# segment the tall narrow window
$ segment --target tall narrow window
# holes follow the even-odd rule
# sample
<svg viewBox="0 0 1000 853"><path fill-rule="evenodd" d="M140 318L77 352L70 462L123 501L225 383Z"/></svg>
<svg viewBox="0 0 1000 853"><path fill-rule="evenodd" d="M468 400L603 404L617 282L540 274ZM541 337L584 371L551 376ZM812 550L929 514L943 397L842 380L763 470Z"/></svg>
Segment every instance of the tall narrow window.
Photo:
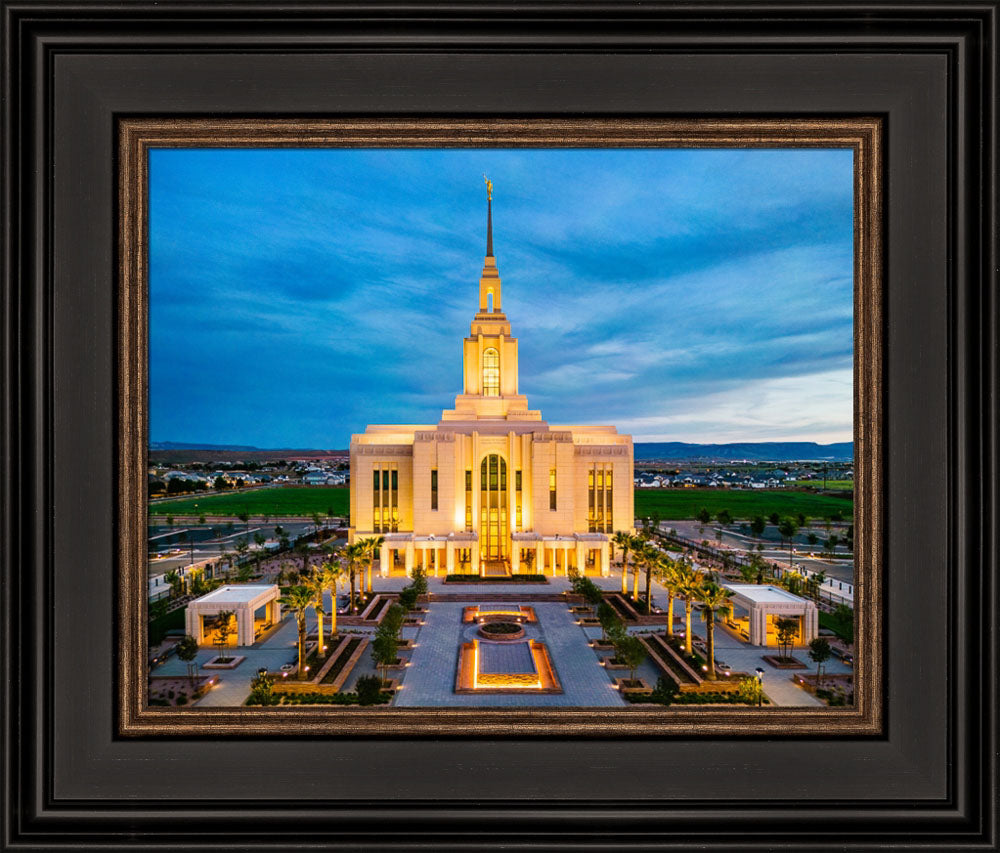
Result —
<svg viewBox="0 0 1000 853"><path fill-rule="evenodd" d="M483 353L483 363L482 374L483 395L488 396L499 396L500 390L500 379L499 354L497 350L493 347L486 349Z"/></svg>
<svg viewBox="0 0 1000 853"><path fill-rule="evenodd" d="M522 527L522 474L521 470L515 470L515 526L519 531Z"/></svg>
<svg viewBox="0 0 1000 853"><path fill-rule="evenodd" d="M397 532L399 519L398 498L398 469L391 469L391 528L392 532Z"/></svg>
<svg viewBox="0 0 1000 853"><path fill-rule="evenodd" d="M432 469L430 473L431 487L431 510L435 512L438 508L438 473L437 469Z"/></svg>
<svg viewBox="0 0 1000 853"><path fill-rule="evenodd" d="M556 473L556 468L551 468L549 476L549 507L550 511L555 511L557 508Z"/></svg>
<svg viewBox="0 0 1000 853"><path fill-rule="evenodd" d="M473 528L472 501L473 494L472 491L472 470L465 470L465 529L470 532Z"/></svg>

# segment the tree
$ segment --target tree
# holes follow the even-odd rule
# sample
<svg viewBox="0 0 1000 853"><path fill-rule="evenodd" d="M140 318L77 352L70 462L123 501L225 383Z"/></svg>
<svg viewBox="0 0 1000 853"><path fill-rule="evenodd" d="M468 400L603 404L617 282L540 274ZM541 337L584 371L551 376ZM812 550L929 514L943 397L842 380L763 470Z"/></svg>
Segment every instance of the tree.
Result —
<svg viewBox="0 0 1000 853"><path fill-rule="evenodd" d="M638 602L638 589L640 553L646 542L642 535L632 536L631 546L631 550L634 556L632 566L633 580L632 595L633 601Z"/></svg>
<svg viewBox="0 0 1000 853"><path fill-rule="evenodd" d="M652 607L651 586L651 575L661 552L650 543L644 543L637 556L638 556L644 569L645 581L645 605L646 613L650 615Z"/></svg>
<svg viewBox="0 0 1000 853"><path fill-rule="evenodd" d="M729 527L733 521L733 517L731 513L728 509L723 509L716 516L718 522L722 529ZM721 529L719 532L719 540L721 543Z"/></svg>
<svg viewBox="0 0 1000 853"><path fill-rule="evenodd" d="M673 636L673 605L677 592L677 583L680 576L679 571L680 562L663 553L657 560L657 573L659 582L666 588L668 596L666 612L667 616L667 636Z"/></svg>
<svg viewBox="0 0 1000 853"><path fill-rule="evenodd" d="M295 616L298 632L297 648L298 652L298 669L297 678L304 681L307 677L306 666L306 616L308 608L313 605L314 597L312 590L306 585L295 585L288 589L286 594L279 598L280 604L292 610Z"/></svg>
<svg viewBox="0 0 1000 853"><path fill-rule="evenodd" d="M245 510L237 514L237 518L245 524L247 534L249 531L249 522L250 516L248 512Z"/></svg>
<svg viewBox="0 0 1000 853"><path fill-rule="evenodd" d="M417 596L426 595L428 591L428 584L425 570L420 566L412 568L410 585L416 592Z"/></svg>
<svg viewBox="0 0 1000 853"><path fill-rule="evenodd" d="M308 572L311 552L309 543L303 540L300 540L295 543L294 550L296 554L302 559L302 573L304 574Z"/></svg>
<svg viewBox="0 0 1000 853"><path fill-rule="evenodd" d="M224 661L227 660L226 653L228 646L228 638L232 628L232 623L234 615L234 611L221 611L216 616L215 629L218 636L215 642L219 647L219 658Z"/></svg>
<svg viewBox="0 0 1000 853"><path fill-rule="evenodd" d="M806 528L809 522L809 518L803 513L798 513L797 518L798 526L801 528Z"/></svg>
<svg viewBox="0 0 1000 853"><path fill-rule="evenodd" d="M376 633L372 646L373 659L380 669L383 685L387 679L387 670L389 666L395 663L398 657L398 644L396 638L384 630L384 626L380 626Z"/></svg>
<svg viewBox="0 0 1000 853"><path fill-rule="evenodd" d="M795 520L790 517L786 517L779 522L778 529L783 541L787 539L789 548L789 566L793 565L793 551L794 537L798 528Z"/></svg>
<svg viewBox="0 0 1000 853"><path fill-rule="evenodd" d="M365 591L369 594L373 592L373 586L372 579L375 559L381 552L381 548L385 541L384 536L373 536L359 540L359 544L363 545L364 551L364 557L368 560L367 575L365 586Z"/></svg>
<svg viewBox="0 0 1000 853"><path fill-rule="evenodd" d="M390 606L376 632L372 647L373 658L382 671L382 678L383 684L387 679L387 668L396 662L398 655L399 637L406 613L402 606L394 603Z"/></svg>
<svg viewBox="0 0 1000 853"><path fill-rule="evenodd" d="M360 542L356 542L344 548L344 552L347 559L347 570L350 588L350 613L356 613L354 586L357 573L360 562L364 559L365 553L365 546Z"/></svg>
<svg viewBox="0 0 1000 853"><path fill-rule="evenodd" d="M164 576L164 580L170 585L171 591L170 597L173 599L178 597L182 594L183 584L183 580L179 573L175 570L170 570Z"/></svg>
<svg viewBox="0 0 1000 853"><path fill-rule="evenodd" d="M766 528L766 524L765 520L762 516L758 515L753 517L750 523L750 529L755 538L760 539Z"/></svg>
<svg viewBox="0 0 1000 853"><path fill-rule="evenodd" d="M187 666L188 677L193 686L193 663L199 650L198 645L194 637L190 635L185 635L178 643L176 647L176 651L178 659L184 661Z"/></svg>
<svg viewBox="0 0 1000 853"><path fill-rule="evenodd" d="M768 518L771 524L777 526L780 522L780 518L779 513L775 512L770 514Z"/></svg>
<svg viewBox="0 0 1000 853"><path fill-rule="evenodd" d="M835 554L837 546L840 540L836 534L831 534L824 543L830 556L833 557Z"/></svg>
<svg viewBox="0 0 1000 853"><path fill-rule="evenodd" d="M228 481L221 475L218 475L213 482L213 488L218 491L226 490L230 488Z"/></svg>
<svg viewBox="0 0 1000 853"><path fill-rule="evenodd" d="M613 543L622 549L622 577L621 592L623 596L627 594L628 555L632 542L632 536L625 531L617 531L613 537Z"/></svg>
<svg viewBox="0 0 1000 853"><path fill-rule="evenodd" d="M258 549L255 552L257 568L257 572L260 573L260 566L265 553L264 546L266 544L267 538L263 532L257 531L253 537L254 542Z"/></svg>
<svg viewBox="0 0 1000 853"><path fill-rule="evenodd" d="M636 669L640 666L647 656L646 646L638 638L623 632L615 638L615 657L629 668L630 672L629 682L634 682Z"/></svg>
<svg viewBox="0 0 1000 853"><path fill-rule="evenodd" d="M330 635L331 639L337 635L337 617L338 613L337 594L337 587L340 581L346 574L346 567L342 561L336 557L337 553L335 549L329 548L328 553L330 558L322 563L319 570L320 574L331 593L331 616Z"/></svg>
<svg viewBox="0 0 1000 853"><path fill-rule="evenodd" d="M318 651L319 655L326 649L324 634L324 620L325 614L324 593L328 584L321 567L312 572L306 580L305 584L311 591L314 597L313 608L317 618Z"/></svg>
<svg viewBox="0 0 1000 853"><path fill-rule="evenodd" d="M700 594L702 604L701 619L706 622L708 665L708 680L716 680L714 646L714 629L717 613L729 608L729 599L734 595L732 591L713 582L708 582L702 586Z"/></svg>
<svg viewBox="0 0 1000 853"><path fill-rule="evenodd" d="M602 630L602 642L606 642L609 635L614 633L616 626L623 627L622 621L612 606L604 600L598 606L597 613L597 617L600 622Z"/></svg>
<svg viewBox="0 0 1000 853"><path fill-rule="evenodd" d="M314 525L314 532L318 533L321 526L322 519L320 514L318 512L314 512L311 517L311 519Z"/></svg>
<svg viewBox="0 0 1000 853"><path fill-rule="evenodd" d="M820 684L820 675L822 664L828 660L832 654L832 650L830 644L826 638L818 637L809 642L809 657L817 664L816 683L817 688Z"/></svg>
<svg viewBox="0 0 1000 853"><path fill-rule="evenodd" d="M782 658L790 658L790 648L798 632L798 620L794 618L785 617L775 620L774 624L777 634L777 640L779 648L779 656Z"/></svg>
<svg viewBox="0 0 1000 853"><path fill-rule="evenodd" d="M581 588L581 592L586 602L594 608L596 614L600 606L604 601L603 591L589 578L582 578Z"/></svg>
<svg viewBox="0 0 1000 853"><path fill-rule="evenodd" d="M692 652L692 640L691 617L694 601L699 600L703 587L704 579L700 572L684 563L678 574L676 590L677 596L684 602L685 616L685 651L689 656Z"/></svg>

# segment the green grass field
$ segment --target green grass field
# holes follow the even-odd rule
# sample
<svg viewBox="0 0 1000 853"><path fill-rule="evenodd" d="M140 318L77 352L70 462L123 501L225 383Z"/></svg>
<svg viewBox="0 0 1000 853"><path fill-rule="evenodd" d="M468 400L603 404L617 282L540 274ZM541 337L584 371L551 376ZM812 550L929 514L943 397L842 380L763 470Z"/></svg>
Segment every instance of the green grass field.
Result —
<svg viewBox="0 0 1000 853"><path fill-rule="evenodd" d="M824 518L839 510L848 519L853 511L853 500L804 492L780 490L731 491L711 489L687 489L653 490L641 489L635 491L635 512L637 517L648 517L657 512L662 520L693 519L704 506L713 515L726 508L737 518L749 518L755 515L795 515L802 513L812 518ZM236 517L244 511L253 516L269 517L325 515L347 516L349 506L349 489L342 487L317 486L264 489L242 493L203 494L150 505L150 514L158 516L195 516L199 515Z"/></svg>
<svg viewBox="0 0 1000 853"><path fill-rule="evenodd" d="M804 514L811 518L824 518L839 510L848 520L853 512L853 499L784 490L747 490L733 491L717 489L635 489L635 516L641 518L659 514L661 520L679 520L695 518L702 508L706 508L713 517L725 508L737 519L746 519L759 514L765 518L775 512L782 516Z"/></svg>
<svg viewBox="0 0 1000 853"><path fill-rule="evenodd" d="M825 490L852 491L854 486L854 480L827 480L825 486ZM824 484L822 479L817 480L803 481L797 484L797 487L814 490L824 490Z"/></svg>
<svg viewBox="0 0 1000 853"><path fill-rule="evenodd" d="M199 515L236 517L244 511L253 516L281 517L286 516L310 516L316 512L325 517L331 511L334 516L347 516L349 509L349 489L345 487L318 487L291 487L263 489L241 493L204 494L151 504L149 508L150 515L195 516Z"/></svg>

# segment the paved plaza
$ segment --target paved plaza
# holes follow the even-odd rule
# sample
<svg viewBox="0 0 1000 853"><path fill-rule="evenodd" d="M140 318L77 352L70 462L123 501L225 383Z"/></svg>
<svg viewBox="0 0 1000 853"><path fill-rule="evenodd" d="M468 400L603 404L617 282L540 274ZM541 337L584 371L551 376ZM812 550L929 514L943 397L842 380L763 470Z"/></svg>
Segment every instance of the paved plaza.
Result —
<svg viewBox="0 0 1000 853"><path fill-rule="evenodd" d="M625 703L609 678L627 673L606 671L600 664L601 656L588 646L588 639L600 637L600 628L577 626L576 618L562 601L530 601L531 593L557 594L571 588L566 578L552 578L544 585L473 584L453 585L434 577L428 579L432 602L422 626L405 626L401 636L415 640L415 648L405 655L412 663L401 672L402 686L393 703L401 707L568 707L622 707ZM545 642L564 693L560 694L502 694L460 695L454 692L459 645L473 638L477 627L461 622L462 608L499 594L509 597L523 596L536 610L538 625L526 625L527 638ZM296 659L296 630L294 618L288 617L258 643L237 650L247 658L236 670L205 670L200 667L216 654L215 649L201 649L195 662L199 675L215 674L219 681L197 704L201 706L238 706L249 696L251 680L262 666L274 671ZM815 706L823 704L792 682L793 672L776 670L762 658L776 650L747 645L722 628L716 627L716 656L733 670L753 673L758 666L764 670L764 691L775 704L783 706ZM376 671L369 646L342 689L350 693L359 677ZM186 664L173 656L150 673L155 676L187 675ZM376 578L376 591L398 591L409 582L404 577ZM660 673L649 659L638 668L637 675L654 686ZM592 579L605 590L621 590L620 575ZM850 673L852 668L833 658L823 665L829 674ZM664 607L668 598L664 589L654 582L652 588L655 603ZM692 631L704 638L705 626L696 611L692 618ZM631 632L663 631L665 624L633 627ZM796 650L796 656L811 667L803 673L815 672L805 650ZM435 600L435 596L461 595L463 601ZM373 636L373 629L349 628L353 632ZM308 629L315 630L315 616L309 611ZM683 616L682 604L675 602L675 615Z"/></svg>
<svg viewBox="0 0 1000 853"><path fill-rule="evenodd" d="M458 695L454 693L459 645L478 637L478 626L474 623L462 623L462 612L467 603L441 602L432 604L417 637L417 644L411 655L412 664L406 669L403 683L395 702L397 706L420 707L621 707L625 703L600 664L598 656L587 644L587 636L563 602L531 602L539 622L525 626L526 638L544 642L563 690L562 694L502 694Z"/></svg>

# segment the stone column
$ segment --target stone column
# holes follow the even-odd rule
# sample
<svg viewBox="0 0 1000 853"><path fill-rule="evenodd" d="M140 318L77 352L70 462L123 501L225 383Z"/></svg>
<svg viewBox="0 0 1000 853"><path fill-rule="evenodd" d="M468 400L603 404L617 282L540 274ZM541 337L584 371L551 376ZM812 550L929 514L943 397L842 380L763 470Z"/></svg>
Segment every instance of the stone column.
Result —
<svg viewBox="0 0 1000 853"><path fill-rule="evenodd" d="M586 562L586 556L587 550L584 542L578 541L575 548L575 559L577 568L583 576L585 572Z"/></svg>
<svg viewBox="0 0 1000 853"><path fill-rule="evenodd" d="M238 625L237 636L238 644L242 646L250 646L253 642L253 611L248 604L239 608L236 612L236 617Z"/></svg>
<svg viewBox="0 0 1000 853"><path fill-rule="evenodd" d="M600 554L600 572L602 577L606 577L610 576L610 543L606 541L601 543Z"/></svg>
<svg viewBox="0 0 1000 853"><path fill-rule="evenodd" d="M535 557L534 564L534 572L537 574L544 574L544 551L542 548L540 540L536 540L534 544Z"/></svg>
<svg viewBox="0 0 1000 853"><path fill-rule="evenodd" d="M446 570L448 574L453 574L455 570L455 544L453 540L446 543Z"/></svg>
<svg viewBox="0 0 1000 853"><path fill-rule="evenodd" d="M516 541L512 541L511 556L511 570L512 574L519 574L520 562L520 544Z"/></svg>
<svg viewBox="0 0 1000 853"><path fill-rule="evenodd" d="M185 630L187 634L193 637L199 646L203 641L202 620L200 612L194 608L189 606L185 611Z"/></svg>
<svg viewBox="0 0 1000 853"><path fill-rule="evenodd" d="M485 566L481 567L480 560L480 550L477 541L470 543L471 565L471 573L482 576Z"/></svg>
<svg viewBox="0 0 1000 853"><path fill-rule="evenodd" d="M390 559L390 547L388 543L383 543L380 549L380 574L383 578L388 577L389 573Z"/></svg>
<svg viewBox="0 0 1000 853"><path fill-rule="evenodd" d="M405 545L405 570L407 578L411 576L414 563L414 554L415 548L414 543L411 541Z"/></svg>

